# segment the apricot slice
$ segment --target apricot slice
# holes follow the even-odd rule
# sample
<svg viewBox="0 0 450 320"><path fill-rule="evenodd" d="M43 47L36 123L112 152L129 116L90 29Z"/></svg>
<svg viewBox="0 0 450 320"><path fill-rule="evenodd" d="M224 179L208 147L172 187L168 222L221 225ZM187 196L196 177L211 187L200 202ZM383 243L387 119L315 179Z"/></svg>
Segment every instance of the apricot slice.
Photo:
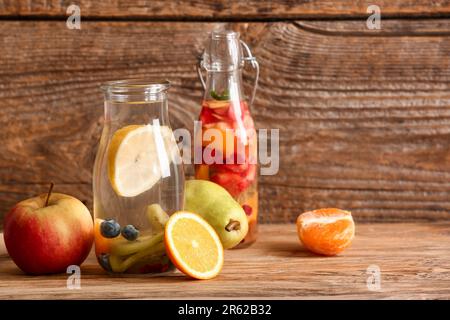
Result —
<svg viewBox="0 0 450 320"><path fill-rule="evenodd" d="M205 180L209 180L209 166L204 164L198 164L200 165L196 165L195 170L196 168L195 177L196 179Z"/></svg>
<svg viewBox="0 0 450 320"><path fill-rule="evenodd" d="M340 209L332 208L326 208L302 213L297 219L297 228L299 239L306 249L318 254L329 256L337 255L347 248L351 243L354 237L355 229L355 225L351 213Z"/></svg>

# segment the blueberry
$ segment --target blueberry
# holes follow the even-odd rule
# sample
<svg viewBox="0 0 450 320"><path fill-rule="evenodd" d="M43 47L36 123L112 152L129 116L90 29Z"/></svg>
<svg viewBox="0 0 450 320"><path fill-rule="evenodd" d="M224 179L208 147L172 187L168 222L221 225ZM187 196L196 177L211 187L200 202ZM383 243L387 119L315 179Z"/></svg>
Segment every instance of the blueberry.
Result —
<svg viewBox="0 0 450 320"><path fill-rule="evenodd" d="M137 239L139 235L139 231L132 225L127 225L122 229L121 233L124 238L130 241L133 241Z"/></svg>
<svg viewBox="0 0 450 320"><path fill-rule="evenodd" d="M102 222L100 226L100 230L103 237L109 238L113 238L117 237L120 233L120 226L115 220L111 219L107 219Z"/></svg>
<svg viewBox="0 0 450 320"><path fill-rule="evenodd" d="M102 267L104 269L107 271L112 272L112 269L110 265L109 258L109 254L108 254L103 253L98 256L97 255L97 259L99 263Z"/></svg>

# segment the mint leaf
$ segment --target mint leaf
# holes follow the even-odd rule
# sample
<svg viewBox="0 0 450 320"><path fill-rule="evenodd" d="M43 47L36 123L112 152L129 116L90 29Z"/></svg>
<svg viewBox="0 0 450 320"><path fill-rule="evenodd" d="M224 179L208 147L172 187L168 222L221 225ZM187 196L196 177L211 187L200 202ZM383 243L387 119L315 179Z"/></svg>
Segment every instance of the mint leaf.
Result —
<svg viewBox="0 0 450 320"><path fill-rule="evenodd" d="M215 90L211 90L210 93L211 97L216 100L220 100L222 101L229 100L229 91L227 90L225 90L221 93L223 94L218 94Z"/></svg>

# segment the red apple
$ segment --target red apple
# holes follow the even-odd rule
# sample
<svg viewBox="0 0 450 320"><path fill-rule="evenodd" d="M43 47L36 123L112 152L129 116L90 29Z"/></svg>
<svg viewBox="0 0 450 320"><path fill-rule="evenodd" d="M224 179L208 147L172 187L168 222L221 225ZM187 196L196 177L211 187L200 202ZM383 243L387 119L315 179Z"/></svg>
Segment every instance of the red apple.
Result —
<svg viewBox="0 0 450 320"><path fill-rule="evenodd" d="M85 260L89 253L93 242L93 220L89 211L83 203L77 199L68 195L56 193L52 193L49 197L45 194L20 202L14 206L4 219L4 238L7 251L12 259L23 272L30 274L45 274L66 272L66 268L70 265L79 265Z"/></svg>

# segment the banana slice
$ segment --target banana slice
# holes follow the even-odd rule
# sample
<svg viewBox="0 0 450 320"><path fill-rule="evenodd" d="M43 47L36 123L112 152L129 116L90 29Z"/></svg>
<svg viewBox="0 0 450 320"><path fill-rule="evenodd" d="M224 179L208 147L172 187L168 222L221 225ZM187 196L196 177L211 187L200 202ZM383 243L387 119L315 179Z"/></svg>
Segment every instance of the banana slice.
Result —
<svg viewBox="0 0 450 320"><path fill-rule="evenodd" d="M161 241L152 247L142 251L136 253L124 258L120 256L112 255L110 257L110 262L111 268L113 272L122 273L127 270L135 264L143 260L148 261L152 260L152 257L157 258L155 259L161 260L163 255L165 254L165 247L164 242Z"/></svg>
<svg viewBox="0 0 450 320"><path fill-rule="evenodd" d="M142 237L135 241L131 242L126 240L124 241L119 241L111 246L111 254L118 256L126 256L134 254L141 251L145 251L152 248L156 243L163 241L163 233L161 232L155 235L150 235Z"/></svg>
<svg viewBox="0 0 450 320"><path fill-rule="evenodd" d="M165 224L166 224L169 219L169 215L163 210L159 204L153 204L147 207L147 213L146 211L148 221L149 221L153 231L153 233L158 233L164 231Z"/></svg>

